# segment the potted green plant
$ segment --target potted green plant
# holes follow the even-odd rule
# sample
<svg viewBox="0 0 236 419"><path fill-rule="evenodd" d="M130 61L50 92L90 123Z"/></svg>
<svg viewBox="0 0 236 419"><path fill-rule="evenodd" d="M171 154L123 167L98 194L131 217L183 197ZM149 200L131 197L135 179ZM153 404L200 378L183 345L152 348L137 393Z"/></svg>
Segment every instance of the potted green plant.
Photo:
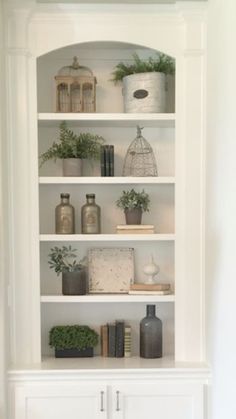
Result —
<svg viewBox="0 0 236 419"><path fill-rule="evenodd" d="M154 57L150 57L146 60L141 59L136 52L133 56L133 64L127 64L122 62L118 63L113 72L113 81L116 83L122 80L123 84L122 92L124 97L124 108L125 112L166 112L166 75L173 75L175 71L175 64L172 58L164 54L159 53Z"/></svg>
<svg viewBox="0 0 236 419"><path fill-rule="evenodd" d="M121 197L116 201L116 205L124 210L126 220L126 224L141 224L142 214L144 212L149 211L150 199L148 194L143 190L141 192L137 192L133 189L127 191L123 191Z"/></svg>
<svg viewBox="0 0 236 419"><path fill-rule="evenodd" d="M75 253L77 249L73 249L69 244L69 246L55 247L50 249L48 265L54 270L58 276L62 273L62 295L82 295L86 294L87 288L87 280L85 260L83 259L77 262Z"/></svg>
<svg viewBox="0 0 236 419"><path fill-rule="evenodd" d="M49 333L49 345L55 349L55 357L59 358L70 357L93 357L93 349L98 343L98 334L94 330L87 326L72 325L70 326L56 326L52 327Z"/></svg>
<svg viewBox="0 0 236 419"><path fill-rule="evenodd" d="M100 136L89 133L81 133L77 135L71 130L67 127L67 123L65 121L61 121L60 127L59 142L54 141L51 147L45 152L40 155L41 162L40 167L47 161L52 159L56 160L58 159L62 159L63 165L63 176L81 176L82 172L82 163L84 159L93 160L99 159L100 155L100 147L104 142L104 138Z"/></svg>

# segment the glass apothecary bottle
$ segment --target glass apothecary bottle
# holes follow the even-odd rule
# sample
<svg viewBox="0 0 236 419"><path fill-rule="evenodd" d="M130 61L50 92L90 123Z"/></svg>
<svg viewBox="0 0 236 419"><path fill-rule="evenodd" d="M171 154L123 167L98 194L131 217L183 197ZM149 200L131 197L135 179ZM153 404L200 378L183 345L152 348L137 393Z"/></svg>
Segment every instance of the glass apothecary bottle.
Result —
<svg viewBox="0 0 236 419"><path fill-rule="evenodd" d="M61 193L60 196L61 200L60 204L56 206L55 213L55 230L56 234L74 234L75 232L75 213L74 208L70 203L70 194L68 193Z"/></svg>
<svg viewBox="0 0 236 419"><path fill-rule="evenodd" d="M81 211L81 230L82 234L100 234L101 232L101 212L100 207L96 204L95 199L95 194L86 194L86 200L87 200L86 204L82 206Z"/></svg>
<svg viewBox="0 0 236 419"><path fill-rule="evenodd" d="M141 320L140 325L140 357L147 358L158 358L162 357L162 323L160 319L156 317L155 312L156 308L155 305L146 305L146 317Z"/></svg>

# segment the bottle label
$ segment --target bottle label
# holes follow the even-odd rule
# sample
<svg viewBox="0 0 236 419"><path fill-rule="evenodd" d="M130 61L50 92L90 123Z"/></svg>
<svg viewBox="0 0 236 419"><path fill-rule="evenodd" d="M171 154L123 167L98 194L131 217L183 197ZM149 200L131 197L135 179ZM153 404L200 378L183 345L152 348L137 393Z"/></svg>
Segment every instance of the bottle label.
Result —
<svg viewBox="0 0 236 419"><path fill-rule="evenodd" d="M97 222L97 214L95 213L89 213L91 214L87 214L85 221L87 225L95 225Z"/></svg>
<svg viewBox="0 0 236 419"><path fill-rule="evenodd" d="M89 234L96 234L100 233L100 227L99 216L98 212L96 208L94 209L90 207L91 208L87 208L83 213L82 222L82 233Z"/></svg>
<svg viewBox="0 0 236 419"><path fill-rule="evenodd" d="M60 211L57 211L56 218L56 234L73 234L74 232L74 220L73 211L70 209L72 208L63 207L65 208L60 208Z"/></svg>

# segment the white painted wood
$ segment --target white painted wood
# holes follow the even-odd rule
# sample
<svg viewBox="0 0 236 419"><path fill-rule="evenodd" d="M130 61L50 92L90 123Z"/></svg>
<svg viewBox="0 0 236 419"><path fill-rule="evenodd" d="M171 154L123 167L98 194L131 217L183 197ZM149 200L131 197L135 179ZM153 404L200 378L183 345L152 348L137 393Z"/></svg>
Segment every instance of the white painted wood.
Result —
<svg viewBox="0 0 236 419"><path fill-rule="evenodd" d="M133 114L115 113L99 113L91 114L82 113L84 114L56 113L39 113L38 116L39 126L57 126L62 120L70 121L70 125L78 124L81 126L100 126L123 127L133 127L136 123L143 125L147 127L174 127L175 121L175 114L171 113L164 114L160 113L159 114L153 113L139 114L131 113Z"/></svg>
<svg viewBox="0 0 236 419"><path fill-rule="evenodd" d="M164 319L169 318L170 329L166 328L171 341L165 346L173 355L174 317L175 321L175 357L180 360L201 360L203 355L204 318L202 314L203 302L203 242L204 236L202 199L204 187L202 178L204 127L203 113L204 109L203 83L204 77L204 8L193 5L184 5L180 2L176 7L161 8L147 5L123 8L115 7L80 6L72 5L65 8L35 6L34 12L30 14L30 8L24 10L16 9L8 21L8 127L9 153L12 157L9 170L9 181L12 191L10 203L11 249L9 269L12 291L12 303L11 312L13 360L40 361L40 319L39 240L41 244L41 254L45 255L50 242L76 241L82 253L93 240L113 245L117 242L132 242L143 245L147 256L153 249L156 255L160 247L171 241L172 248L164 250L163 261L175 250L175 316L172 305L160 312ZM107 81L100 93L100 108L98 116L79 117L71 121L76 128L78 122L85 126L106 131L112 140L112 131L118 130L114 135L121 144L127 129L129 141L133 138L132 131L140 117L121 116L122 108L121 87L115 87L109 81L110 69L116 62L129 57L131 52L136 50L148 55L152 49L164 51L177 59L176 114L169 114L165 117L153 115L139 121L146 123L151 137L158 131L160 148L161 139L168 140L172 145L163 152L165 165L170 154L171 170L161 172L162 176L175 177L175 185L147 184L153 194L156 208L162 207L162 217L157 225L161 234L147 237L120 237L113 234L87 237L78 235L67 238L48 233L53 232L53 211L57 200L60 183L56 184L51 189L50 184L40 185L40 224L43 235L39 235L38 204L38 195L36 107L36 57L38 57L38 97L40 153L50 140L54 139L61 115L41 119L41 111L51 113L53 109L53 74L78 47L82 61L94 62L94 50L98 49L96 57L99 78L103 72ZM51 324L63 314L66 319L67 313L58 313L56 304L43 304L42 319L42 331L45 348L46 335ZM92 185L66 185L77 192ZM70 304L68 317L70 321L76 318L76 312ZM39 175L59 177L59 173L44 171ZM49 289L51 285L46 285L47 277L43 274L41 286ZM118 184L109 190L113 198ZM141 309L135 313L136 325L140 316ZM101 322L110 313L106 311L100 317ZM82 319L88 318L88 314L82 311ZM51 52L48 59L40 55ZM61 51L55 51L64 46L69 47ZM99 192L103 188L102 184L97 186ZM98 55L107 58L99 61ZM114 53L109 59L110 49ZM171 255L172 271L174 265Z"/></svg>
<svg viewBox="0 0 236 419"><path fill-rule="evenodd" d="M7 397L6 374L9 349L9 339L7 322L8 318L8 309L10 302L7 297L8 285L8 257L9 253L8 222L9 205L8 172L8 158L6 142L6 85L5 81L6 79L5 56L4 52L5 48L5 42L4 29L5 27L3 13L3 2L0 0L0 83L0 89L1 93L0 104L0 223L1 227L0 232L0 345L1 349L0 354L0 417L5 418L7 415Z"/></svg>
<svg viewBox="0 0 236 419"><path fill-rule="evenodd" d="M77 234L70 235L48 234L40 234L40 242L77 242L75 241L84 242L107 242L114 241L118 242L122 241L146 241L175 241L175 234L132 234L134 235L128 234L127 235L121 234L103 234L95 235L89 234L91 235Z"/></svg>
<svg viewBox="0 0 236 419"><path fill-rule="evenodd" d="M91 383L90 384L76 385L68 385L66 383L52 386L48 385L44 385L17 387L15 395L15 419L26 419L30 418L39 419L64 419L68 417L72 419L77 419L82 416L85 419L104 419L108 417L107 410L107 390L103 383L95 385Z"/></svg>
<svg viewBox="0 0 236 419"><path fill-rule="evenodd" d="M20 364L14 365L8 372L8 378L11 383L30 382L43 382L66 381L66 382L90 379L94 381L100 380L104 380L108 383L111 380L124 380L128 378L137 380L146 379L156 380L160 379L169 380L173 382L177 380L206 382L211 377L209 366L204 363L196 363L175 361L173 356L167 356L156 359L145 359L138 356L133 356L129 358L111 358L96 356L92 358L60 359L52 356L43 358L41 364L28 364L24 365Z"/></svg>
<svg viewBox="0 0 236 419"><path fill-rule="evenodd" d="M154 411L156 416L165 419L203 419L203 386L200 384L186 383L158 382L148 383L144 381L139 383L129 383L124 385L119 383L113 384L112 393L112 418L117 419L123 418L136 419L142 419L145 417L152 417Z"/></svg>
<svg viewBox="0 0 236 419"><path fill-rule="evenodd" d="M119 184L149 184L175 184L175 177L97 177L93 176L89 177L85 176L79 177L49 177L45 176L39 178L39 183L42 184L106 184L112 184L110 185Z"/></svg>
<svg viewBox="0 0 236 419"><path fill-rule="evenodd" d="M38 219L32 214L36 214L38 207L37 180L37 156L35 152L37 148L36 125L36 82L35 61L26 49L22 47L14 49L9 48L7 52L7 62L8 80L7 89L8 93L7 122L8 147L9 159L9 187L10 191L9 206L9 237L10 242L9 261L9 277L11 306L10 311L11 360L15 360L19 358L27 360L29 362L40 358L40 305L38 297L39 289L39 261L37 233L38 229ZM27 17L24 13L20 18L16 28L23 30L21 25L25 26ZM35 281L32 281L32 272L34 272ZM28 74L33 75L29 81Z"/></svg>
<svg viewBox="0 0 236 419"><path fill-rule="evenodd" d="M204 359L204 217L204 146L205 136L204 127L205 95L204 91L205 81L205 35L204 16L199 20L191 13L186 13L186 34L183 57L179 61L179 71L177 77L177 87L176 138L176 244L175 252L176 268L176 315L175 326L178 332L176 336L175 347L176 358L180 360L199 360ZM185 86L186 94L181 97L181 86Z"/></svg>
<svg viewBox="0 0 236 419"><path fill-rule="evenodd" d="M72 383L64 381L61 381L55 385L55 381L51 383L43 382L32 385L28 384L23 385L18 383L15 388L15 419L25 419L29 418L40 419L62 419L69 414L72 419L82 415L85 419L106 418L116 419L119 418L142 419L147 415L152 415L155 410L155 415L159 415L164 419L170 419L174 417L178 419L203 419L203 385L201 381L199 383L175 381L162 380L152 379L148 380L142 379L137 384L137 380L126 383L122 380L117 381L114 379L107 385L102 381L97 381L95 385L93 380L84 382L82 377L76 382Z"/></svg>
<svg viewBox="0 0 236 419"><path fill-rule="evenodd" d="M171 294L169 295L126 295L112 294L110 295L92 295L76 296L54 295L41 295L41 303L114 303L112 302L119 303L127 303L146 302L144 303L175 302L175 296Z"/></svg>
<svg viewBox="0 0 236 419"><path fill-rule="evenodd" d="M64 359L46 358L39 364L18 365L8 373L8 377L11 390L11 404L14 408L16 416L13 412L9 419L28 419L32 416L24 416L33 408L33 418L37 414L44 414L43 419L47 418L47 409L59 401L62 411L67 407L69 393L75 409L83 406L85 395L92 405L96 405L97 395L99 391L101 403L101 391L104 391L104 402L106 409L103 413L112 419L119 413L132 418L136 408L134 407L133 413L129 412L131 400L143 400L141 409L145 408L148 414L148 406L154 402L155 406L155 413L159 409L165 419L170 412L170 406L174 405L176 412L172 412L172 417L176 417L177 412L182 419L181 414L185 414L186 410L190 414L186 418L202 419L204 385L208 383L210 376L208 365L197 363L182 363L174 361L173 358L166 357L159 359L143 359L139 357L123 358L118 359L101 357L94 357L85 359ZM116 412L116 391L119 391L121 411ZM192 412L187 410L190 398L192 402Z"/></svg>
<svg viewBox="0 0 236 419"><path fill-rule="evenodd" d="M96 3L100 4L105 3L114 4L119 3L123 3L124 0L74 0L74 3ZM177 1L175 0L145 0L145 4L149 4L164 3L164 4L169 3L174 3ZM126 0L127 5L128 4L132 3L139 4L141 3L142 5L144 2L144 0ZM37 0L38 3L56 3L59 1L55 0ZM61 1L62 4L66 4L71 2L71 0L65 0ZM195 0L198 1L206 1L204 0Z"/></svg>

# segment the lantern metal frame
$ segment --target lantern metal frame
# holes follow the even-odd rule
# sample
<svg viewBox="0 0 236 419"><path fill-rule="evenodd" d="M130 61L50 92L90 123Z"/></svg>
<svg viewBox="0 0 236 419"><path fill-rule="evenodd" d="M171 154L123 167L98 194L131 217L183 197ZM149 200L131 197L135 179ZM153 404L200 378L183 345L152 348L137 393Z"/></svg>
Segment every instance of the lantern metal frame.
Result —
<svg viewBox="0 0 236 419"><path fill-rule="evenodd" d="M156 161L153 150L151 146L148 142L142 135L142 129L137 125L137 135L128 148L125 158L123 168L122 176L144 177L153 176L158 176L157 166Z"/></svg>

